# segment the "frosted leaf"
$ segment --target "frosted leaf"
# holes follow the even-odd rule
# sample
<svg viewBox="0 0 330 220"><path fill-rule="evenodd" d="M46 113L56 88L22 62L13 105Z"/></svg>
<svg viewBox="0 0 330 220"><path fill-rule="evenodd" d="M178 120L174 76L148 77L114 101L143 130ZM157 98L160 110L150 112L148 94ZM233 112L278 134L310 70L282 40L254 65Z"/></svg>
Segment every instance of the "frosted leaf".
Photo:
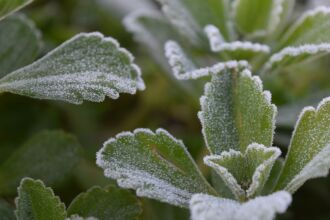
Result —
<svg viewBox="0 0 330 220"><path fill-rule="evenodd" d="M98 33L90 33L88 34L79 34L52 51L44 57L32 64L11 73L0 80L0 92L9 92L13 93L41 99L61 100L76 104L80 104L84 100L100 102L107 96L115 99L119 97L119 93L127 93L134 94L137 89L144 90L144 85L139 68L134 64L132 55L124 49L119 47L118 43L113 38L106 38L102 35Z"/></svg>
<svg viewBox="0 0 330 220"><path fill-rule="evenodd" d="M330 167L330 121L330 98L325 98L316 109L312 107L306 107L302 112L297 122L289 148L289 149L283 169L277 185L276 189L283 189L292 193L294 192L309 179L326 176Z"/></svg>
<svg viewBox="0 0 330 220"><path fill-rule="evenodd" d="M43 182L39 180L35 180L28 178L24 178L18 188L18 196L15 201L17 209L16 212L16 216L18 220L28 220L45 219L60 220L64 220L66 217L65 205L60 201L59 197L55 196L52 189L45 186Z"/></svg>
<svg viewBox="0 0 330 220"><path fill-rule="evenodd" d="M290 194L284 191L280 191L267 196L257 197L245 203L240 204L239 202L233 200L225 199L203 194L195 194L192 198L190 202L191 219L194 220L262 220L270 220L274 219L277 213L283 213L286 211L292 200L292 198Z"/></svg>
<svg viewBox="0 0 330 220"><path fill-rule="evenodd" d="M273 4L269 21L268 28L268 33L271 34L279 29L282 29L283 24L285 24L285 23L292 12L294 4L295 4L295 0L273 0Z"/></svg>
<svg viewBox="0 0 330 220"><path fill-rule="evenodd" d="M0 20L1 20L7 16L18 10L31 3L34 0L1 0L0 5Z"/></svg>
<svg viewBox="0 0 330 220"><path fill-rule="evenodd" d="M262 189L261 195L267 195L273 192L275 187L277 183L281 172L284 165L284 159L280 157L276 160L270 173L267 181L264 186L263 191Z"/></svg>
<svg viewBox="0 0 330 220"><path fill-rule="evenodd" d="M229 40L232 35L231 25L228 18L229 18L229 0L210 0L205 2L198 0L184 0L180 1L174 0L158 0L162 6L163 11L167 17L180 33L188 39L194 44L198 46L203 46L205 40L203 36L203 29L207 24L212 23L221 30L225 39Z"/></svg>
<svg viewBox="0 0 330 220"><path fill-rule="evenodd" d="M269 60L265 65L263 70L264 74L270 71L274 71L280 68L284 68L289 66L292 65L298 64L300 62L309 60L313 58L317 58L330 52L330 43L325 43L321 44L309 45L304 45L296 47L287 47L280 51L280 52L273 54Z"/></svg>
<svg viewBox="0 0 330 220"><path fill-rule="evenodd" d="M16 69L33 62L37 56L41 48L41 37L40 33L36 28L34 24L26 17L22 15L18 15L14 16L10 16L4 20L0 21L0 58L0 76L3 76L8 73Z"/></svg>
<svg viewBox="0 0 330 220"><path fill-rule="evenodd" d="M249 67L249 64L245 61L233 61L221 62L212 66L198 69L194 63L189 59L183 51L179 44L174 41L168 41L165 45L165 54L168 59L168 61L176 78L180 80L185 80L196 79L207 76L219 73L226 70L237 70Z"/></svg>
<svg viewBox="0 0 330 220"><path fill-rule="evenodd" d="M294 47L305 45L316 45L326 43L330 43L330 25L329 21L330 17L330 8L324 7L322 6L307 12L290 28L288 30L284 35L279 44L279 48L284 48L289 46Z"/></svg>
<svg viewBox="0 0 330 220"><path fill-rule="evenodd" d="M166 131L162 129L158 129L155 133L147 129L138 129L133 132L135 133L125 132L119 134L105 143L103 148L97 153L97 164L104 169L105 176L116 180L121 187L135 189L138 196L142 196L155 199L175 205L184 207L188 206L189 201L192 195L196 193L205 193L214 194L215 192L203 177L198 168L182 142L174 138Z"/></svg>
<svg viewBox="0 0 330 220"><path fill-rule="evenodd" d="M268 178L273 165L278 157L280 156L281 152L278 148L272 147L266 147L255 143L248 146L244 154L238 151L233 150L222 152L221 155L216 155L206 156L204 159L205 164L211 167L220 175L227 186L231 189L237 200L244 201L248 198L252 198L260 194Z"/></svg>
<svg viewBox="0 0 330 220"><path fill-rule="evenodd" d="M273 6L273 0L233 0L232 3L233 16L237 27L240 32L244 34L248 35L252 37L256 37L265 36L267 33L268 26L271 18Z"/></svg>
<svg viewBox="0 0 330 220"><path fill-rule="evenodd" d="M5 160L0 164L0 195L6 195L8 196L16 194L16 188L19 184L22 178L27 176L32 178L41 179L51 186L60 186L71 177L74 169L78 164L80 157L79 153L80 149L80 146L76 138L61 131L45 131L35 135L27 141L20 147L19 147Z"/></svg>
<svg viewBox="0 0 330 220"><path fill-rule="evenodd" d="M218 29L214 26L212 25L207 25L204 30L206 34L208 37L211 49L214 52L220 52L224 53L228 56L233 59L241 60L245 60L250 59L258 55L263 54L269 54L270 50L269 46L257 43L248 42L248 41L243 42L239 41L229 42L225 42L221 34Z"/></svg>
<svg viewBox="0 0 330 220"><path fill-rule="evenodd" d="M70 216L71 217L64 219L67 220L100 220L94 217L89 217L85 218L81 217L78 215L74 215Z"/></svg>
<svg viewBox="0 0 330 220"><path fill-rule="evenodd" d="M142 211L141 205L135 196L130 192L113 186L110 186L103 189L99 187L93 187L86 192L79 194L71 203L67 211L69 216L70 215L76 214L80 216L87 218L92 216L100 220L134 220L138 218Z"/></svg>
<svg viewBox="0 0 330 220"><path fill-rule="evenodd" d="M201 98L201 111L198 115L202 124L202 130L206 144L212 154L220 154L224 151L232 149L239 151L244 152L247 146L252 143L258 143L267 146L272 146L273 135L275 127L275 118L277 110L275 105L271 104L271 96L269 92L263 90L262 82L258 76L252 76L250 71L246 69L242 71L224 71L220 74L214 74L210 83L206 83L204 95Z"/></svg>

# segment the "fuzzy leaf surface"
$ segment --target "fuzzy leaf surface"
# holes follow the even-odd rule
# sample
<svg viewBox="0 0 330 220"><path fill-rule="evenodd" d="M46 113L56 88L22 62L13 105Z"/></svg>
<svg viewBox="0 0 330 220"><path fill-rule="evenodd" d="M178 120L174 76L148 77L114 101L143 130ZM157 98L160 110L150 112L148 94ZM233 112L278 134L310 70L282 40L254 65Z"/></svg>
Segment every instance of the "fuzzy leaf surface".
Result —
<svg viewBox="0 0 330 220"><path fill-rule="evenodd" d="M17 15L15 16L11 16L4 20L0 21L0 45L1 43L0 52L0 76L4 76L4 75L33 62L37 56L41 48L40 40L40 33L29 19L22 15Z"/></svg>
<svg viewBox="0 0 330 220"><path fill-rule="evenodd" d="M124 49L119 47L119 45L113 38L106 38L102 35L98 33L90 33L88 34L79 34L66 42L39 60L32 64L21 69L15 71L0 80L0 92L9 92L13 93L41 99L61 100L76 104L80 104L85 100L97 102L101 102L108 96L114 99L118 98L120 93L124 93L135 94L137 89L144 90L144 85L139 68L134 64L132 55Z"/></svg>
<svg viewBox="0 0 330 220"><path fill-rule="evenodd" d="M271 104L271 99L269 91L263 91L261 79L256 76L252 76L249 70L238 71L234 69L231 71L224 71L221 73L213 75L211 82L206 84L204 95L201 99L202 112L199 112L199 117L202 124L204 138L211 153L220 155L223 151L227 151L233 149L244 153L248 145L252 143L258 143L267 146L272 146L274 127L275 129L274 120L277 111L275 105Z"/></svg>
<svg viewBox="0 0 330 220"><path fill-rule="evenodd" d="M284 213L290 204L292 199L290 194L284 191L280 191L267 196L261 197L257 197L245 203L240 203L234 200L224 199L208 195L202 194L197 194L193 196L190 202L191 218L193 220L252 220L270 220L274 219L277 213Z"/></svg>
<svg viewBox="0 0 330 220"><path fill-rule="evenodd" d="M0 0L0 20L1 20L10 14L18 10L31 3L34 0Z"/></svg>
<svg viewBox="0 0 330 220"><path fill-rule="evenodd" d="M80 216L85 218L90 217L94 217L100 220L134 220L138 218L142 211L139 202L136 197L132 195L129 191L120 189L116 187L108 187L105 189L98 187L94 187L86 192L79 195L73 200L68 209L68 215L78 214Z"/></svg>
<svg viewBox="0 0 330 220"><path fill-rule="evenodd" d="M206 156L204 159L205 164L213 168L221 177L226 184L231 190L232 192L239 201L244 201L248 198L252 198L260 194L268 178L274 163L281 153L279 149L274 147L268 147L256 144L249 145L244 154L238 151L234 151L224 152L220 155L216 155Z"/></svg>
<svg viewBox="0 0 330 220"><path fill-rule="evenodd" d="M294 192L309 179L320 177L327 176L329 171L330 165L330 98L325 98L316 109L312 107L307 107L303 110L297 123L293 135L282 173L281 174L276 189L283 189L292 193Z"/></svg>
<svg viewBox="0 0 330 220"><path fill-rule="evenodd" d="M34 136L23 145L16 150L9 158L0 165L0 194L7 195L13 195L22 178L27 176L32 178L41 179L49 185L59 185L72 174L72 170L80 160L79 153L80 146L75 138L72 136L59 131L49 131L45 132L42 132Z"/></svg>
<svg viewBox="0 0 330 220"><path fill-rule="evenodd" d="M105 143L103 148L98 153L97 160L97 164L104 169L105 176L116 180L121 187L135 189L138 196L142 196L158 200L182 207L187 207L190 199L193 194L200 192L211 194L215 193L204 178L182 142L174 138L166 131L162 129L158 129L155 133L147 129L136 129L133 133L129 132L120 133L116 137L111 139Z"/></svg>
<svg viewBox="0 0 330 220"><path fill-rule="evenodd" d="M21 183L18 189L18 196L15 202L17 207L16 214L18 220L41 220L45 219L58 220L64 220L66 217L65 205L60 201L59 197L55 196L53 190L45 186L43 182L39 180L35 180L28 178L24 178Z"/></svg>

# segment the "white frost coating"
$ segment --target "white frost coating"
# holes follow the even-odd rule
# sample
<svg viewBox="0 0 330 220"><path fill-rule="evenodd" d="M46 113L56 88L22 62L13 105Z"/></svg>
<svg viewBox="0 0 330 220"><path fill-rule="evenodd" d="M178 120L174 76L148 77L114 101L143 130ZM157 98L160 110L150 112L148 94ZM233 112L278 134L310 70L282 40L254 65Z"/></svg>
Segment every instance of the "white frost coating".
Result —
<svg viewBox="0 0 330 220"><path fill-rule="evenodd" d="M287 47L283 49L279 52L271 56L271 57L264 67L264 71L266 71L272 69L274 65L278 65L287 58L293 58L301 56L311 55L315 55L319 53L329 53L330 51L330 44L328 43L323 43L321 44L316 44L318 45L312 44L304 45L296 47Z"/></svg>
<svg viewBox="0 0 330 220"><path fill-rule="evenodd" d="M255 196L262 188L268 178L268 176L277 158L281 155L281 151L275 147L266 147L259 144L253 143L248 146L244 155L240 151L231 150L228 152L224 152L219 155L213 155L204 157L204 163L209 166L215 169L215 170L221 177L227 186L230 188L237 199L240 200L247 198L251 198ZM251 152L256 151L262 152L265 156L265 160L260 163L255 169L251 181L249 188L245 191L242 186L238 183L237 179L233 176L227 168L217 163L226 160L235 160L235 158L244 158L246 165L252 162L247 160L247 155ZM242 169L240 166L238 169Z"/></svg>
<svg viewBox="0 0 330 220"><path fill-rule="evenodd" d="M271 50L269 46L267 45L245 41L246 42L239 41L229 42L225 42L218 28L212 25L207 25L204 30L209 40L211 49L213 52L232 51L240 51L238 50L250 51L258 53L262 53L269 54Z"/></svg>
<svg viewBox="0 0 330 220"><path fill-rule="evenodd" d="M285 0L273 0L273 4L271 13L268 26L269 27L268 32L271 33L276 30L281 21L282 14L284 11L283 5Z"/></svg>
<svg viewBox="0 0 330 220"><path fill-rule="evenodd" d="M284 191L280 191L267 196L258 197L245 203L240 204L236 201L232 200L219 198L204 194L195 194L192 198L190 202L191 219L194 220L262 220L271 220L275 218L276 213L284 213L290 204L292 200L292 198L290 194Z"/></svg>
<svg viewBox="0 0 330 220"><path fill-rule="evenodd" d="M85 218L81 217L78 215L71 215L70 217L65 219L66 220L98 220L98 218L93 217L89 217Z"/></svg>
<svg viewBox="0 0 330 220"><path fill-rule="evenodd" d="M187 207L192 194L200 192L213 194L214 191L203 177L201 173L181 140L176 139L163 129L157 129L155 133L148 129L136 129L133 133L129 132L123 132L105 142L103 147L97 154L97 164L104 169L105 176L117 180L118 185L124 188L135 189L138 196L155 199L175 205L183 207ZM179 153L181 156L177 159L173 154ZM161 153L165 147L167 153ZM167 154L173 155L172 157Z"/></svg>
<svg viewBox="0 0 330 220"><path fill-rule="evenodd" d="M168 61L176 78L180 80L186 80L195 79L214 74L217 74L225 70L230 69L238 69L249 68L249 65L247 61L232 61L222 62L209 67L202 68L198 69L187 57L184 53L181 47L174 41L168 41L165 45L165 54L168 59Z"/></svg>
<svg viewBox="0 0 330 220"><path fill-rule="evenodd" d="M320 177L324 177L328 176L330 167L330 145L329 145L321 151L303 168L300 173L295 176L288 184L284 189L285 190L291 193L293 193L304 184L307 180Z"/></svg>
<svg viewBox="0 0 330 220"><path fill-rule="evenodd" d="M119 97L119 93L126 93L135 94L137 89L142 90L146 87L141 77L141 72L138 66L133 63L134 58L127 50L119 47L119 43L111 37L104 37L101 33L78 34L77 35L46 55L46 56L28 66L13 72L0 80L0 92L10 92L42 99L50 99L67 101L75 104L79 104L86 100L99 102L104 100L106 95L115 99Z"/></svg>

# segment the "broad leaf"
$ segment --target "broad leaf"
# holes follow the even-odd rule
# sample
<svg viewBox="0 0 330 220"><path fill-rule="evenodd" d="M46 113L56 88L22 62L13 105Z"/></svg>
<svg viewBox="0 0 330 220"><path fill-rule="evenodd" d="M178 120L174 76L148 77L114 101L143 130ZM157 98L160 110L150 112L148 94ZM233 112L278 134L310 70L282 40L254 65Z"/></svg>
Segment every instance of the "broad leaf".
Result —
<svg viewBox="0 0 330 220"><path fill-rule="evenodd" d="M47 188L41 180L35 180L28 178L22 180L20 185L18 189L18 196L15 202L17 207L16 214L18 220L38 220L45 219L60 220L64 220L66 216L65 205L60 201L59 197L55 196L51 188Z"/></svg>
<svg viewBox="0 0 330 220"><path fill-rule="evenodd" d="M8 203L3 200L0 199L0 219L3 220L14 220L16 219L14 214L14 210Z"/></svg>
<svg viewBox="0 0 330 220"><path fill-rule="evenodd" d="M245 68L249 66L246 61L231 61L218 63L210 67L198 68L190 58L188 58L186 54L177 42L173 41L167 41L165 45L165 54L171 67L175 77L180 80L185 80L196 79L214 74L217 74L223 71L227 70L236 69L240 69Z"/></svg>
<svg viewBox="0 0 330 220"><path fill-rule="evenodd" d="M267 146L272 146L273 134L275 126L274 121L276 113L276 106L271 103L271 94L267 91L263 91L261 80L256 76L251 76L250 70L239 71L235 69L231 71L224 71L218 74L214 74L210 83L206 84L204 96L201 99L201 104L202 110L199 114L203 129L204 138L211 153L220 155L223 151L228 151L232 149L244 152L248 145L252 143L258 143Z"/></svg>
<svg viewBox="0 0 330 220"><path fill-rule="evenodd" d="M129 191L116 188L117 187L108 187L105 189L98 187L93 187L85 193L82 193L75 198L70 205L68 209L68 215L78 214L79 216L87 218L88 217L94 217L100 220L131 220L136 219L140 215L142 211L139 203L136 197L132 195Z"/></svg>
<svg viewBox="0 0 330 220"><path fill-rule="evenodd" d="M0 21L8 15L22 8L32 2L34 0L0 0Z"/></svg>
<svg viewBox="0 0 330 220"><path fill-rule="evenodd" d="M230 25L227 21L229 14L228 16L229 0L210 0L204 1L196 0L190 1L192 0L157 0L162 4L162 9L165 14L175 27L177 27L178 31L193 43L196 45L204 45L204 40L205 42L203 31L205 25L212 24L218 27L225 39L229 40L232 34Z"/></svg>
<svg viewBox="0 0 330 220"><path fill-rule="evenodd" d="M322 101L316 109L312 107L306 107L301 114L296 126L289 148L284 167L278 182L276 189L283 189L292 193L294 192L309 179L326 176L330 167L330 99L328 98Z"/></svg>
<svg viewBox="0 0 330 220"><path fill-rule="evenodd" d="M40 42L41 40L40 33L29 19L22 15L16 16L11 16L4 20L0 21L0 45L1 43L0 52L0 76L3 76L8 73L25 65L29 64L33 62L37 56L40 50L41 46Z"/></svg>
<svg viewBox="0 0 330 220"><path fill-rule="evenodd" d="M193 220L253 220L271 220L275 218L276 213L284 213L290 204L292 200L291 195L285 191L281 191L270 195L262 197L258 197L247 202L242 204L236 201L227 199L219 198L203 194L197 194L193 196L190 202L191 218Z"/></svg>
<svg viewBox="0 0 330 220"><path fill-rule="evenodd" d="M80 147L76 139L72 136L59 131L54 131L52 132L43 132L36 135L29 140L22 146L15 151L9 158L0 165L0 194L9 195L14 194L19 183L22 178L27 176L45 181L47 185L53 186L62 184L72 173L72 169L76 166L79 160L79 149Z"/></svg>
<svg viewBox="0 0 330 220"><path fill-rule="evenodd" d="M323 6L317 8L307 12L289 29L283 37L279 45L280 48L284 48L289 46L294 47L309 44L313 44L313 45L325 43L330 43L330 25L329 21L330 17L330 9Z"/></svg>
<svg viewBox="0 0 330 220"><path fill-rule="evenodd" d="M228 152L224 152L220 155L205 156L204 160L205 164L213 168L221 177L225 183L231 190L237 200L244 201L248 198L252 198L260 194L268 178L274 163L281 153L279 149L274 147L267 147L256 144L250 144L246 150L245 154L240 153L242 152L232 150Z"/></svg>
<svg viewBox="0 0 330 220"><path fill-rule="evenodd" d="M76 104L80 104L84 100L100 102L107 96L115 99L119 97L119 93L126 93L135 94L137 89L144 90L144 85L139 68L134 64L132 55L127 51L119 47L119 45L113 38L106 38L98 33L91 33L89 34L80 34L74 37L57 48L41 59L28 66L13 72L0 80L0 92L9 92L36 98L45 99L61 100Z"/></svg>
<svg viewBox="0 0 330 220"><path fill-rule="evenodd" d="M97 164L103 168L106 176L117 180L120 187L136 189L137 195L155 199L175 205L180 206L187 207L192 194L200 192L214 194L215 192L203 177L197 166L186 149L183 143L173 137L166 130L158 129L155 133L146 129L136 129L134 133L126 132L119 134L105 143L103 148L98 153L97 160Z"/></svg>
<svg viewBox="0 0 330 220"><path fill-rule="evenodd" d="M210 45L211 50L214 52L221 52L221 53L226 55L226 57L229 57L234 60L248 60L255 57L255 56L262 55L266 54L266 55L270 53L270 50L269 46L257 43L253 43L248 41L241 41L225 42L222 37L219 31L216 27L212 25L207 25L204 30L208 38Z"/></svg>

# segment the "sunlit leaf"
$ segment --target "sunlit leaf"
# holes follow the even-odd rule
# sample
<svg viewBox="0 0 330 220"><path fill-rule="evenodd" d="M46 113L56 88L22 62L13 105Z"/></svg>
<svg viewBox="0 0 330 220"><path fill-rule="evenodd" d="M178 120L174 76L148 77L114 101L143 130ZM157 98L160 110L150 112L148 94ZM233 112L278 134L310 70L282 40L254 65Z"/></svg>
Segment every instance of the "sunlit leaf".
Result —
<svg viewBox="0 0 330 220"><path fill-rule="evenodd" d="M253 220L274 220L276 213L284 213L290 204L292 200L291 195L284 191L280 191L275 193L268 196L261 197L257 197L245 203L240 203L236 201L227 199L219 198L203 194L197 194L193 196L190 202L191 218L193 220Z"/></svg>
<svg viewBox="0 0 330 220"><path fill-rule="evenodd" d="M33 62L37 56L41 46L40 42L41 40L40 34L32 22L26 17L22 15L16 16L11 16L4 20L0 21L0 45L1 43L0 52L0 76L3 76L8 73L25 65L29 64Z"/></svg>
<svg viewBox="0 0 330 220"><path fill-rule="evenodd" d="M98 187L94 187L86 192L79 195L73 200L68 209L68 215L78 214L79 216L87 218L88 217L94 217L100 220L132 220L136 219L140 215L142 211L139 203L136 197L132 195L129 191L116 188L117 187L108 187L105 189Z"/></svg>
<svg viewBox="0 0 330 220"><path fill-rule="evenodd" d="M256 76L251 76L251 72L248 70L241 71L233 70L231 71L223 71L222 73L213 75L212 81L205 86L205 91L204 95L201 99L202 110L199 114L203 129L204 138L211 153L220 155L223 151L227 151L233 149L244 153L248 145L252 143L258 143L267 146L272 146L273 134L275 126L276 105L271 104L271 94L267 91L263 91L261 80Z"/></svg>
<svg viewBox="0 0 330 220"><path fill-rule="evenodd" d="M60 201L59 197L55 196L51 188L46 187L42 181L38 180L34 180L29 178L26 178L22 180L20 185L18 189L18 196L15 201L17 206L16 215L18 220L38 220L45 219L60 220L64 220L66 216L65 205Z"/></svg>
<svg viewBox="0 0 330 220"><path fill-rule="evenodd" d="M105 143L103 148L98 153L97 160L97 164L103 168L106 176L117 180L120 187L136 189L137 195L155 199L175 205L180 206L187 207L190 199L193 194L199 192L214 194L215 192L209 185L202 175L182 142L174 138L166 130L158 129L155 133L146 129L136 129L134 133L126 132L119 134Z"/></svg>
<svg viewBox="0 0 330 220"><path fill-rule="evenodd" d="M53 131L51 132L42 132L36 135L29 140L22 146L17 149L9 158L0 165L0 194L11 195L15 193L18 185L22 178L27 176L32 178L41 179L46 182L47 185L53 186L62 184L72 174L72 170L77 164L79 160L79 149L80 147L76 139L72 136L59 131Z"/></svg>
<svg viewBox="0 0 330 220"><path fill-rule="evenodd" d="M282 173L281 174L276 189L283 189L292 193L294 192L309 179L325 176L328 174L330 166L330 98L325 98L316 109L312 107L306 107L302 112L295 128Z"/></svg>
<svg viewBox="0 0 330 220"><path fill-rule="evenodd" d="M268 178L274 163L281 153L279 149L274 147L268 147L256 144L252 144L247 147L245 154L240 153L242 152L232 150L228 152L224 152L220 155L216 155L206 156L204 159L205 164L213 168L221 177L225 183L231 190L237 200L244 201L248 198L252 198L260 194Z"/></svg>
<svg viewBox="0 0 330 220"><path fill-rule="evenodd" d="M57 48L41 59L30 65L15 71L0 80L0 92L9 92L13 93L41 99L49 99L66 101L71 103L80 104L84 100L100 102L107 96L115 99L119 97L119 93L124 93L135 94L137 89L144 90L144 85L139 68L134 64L132 55L124 49L119 47L119 45L113 38L106 38L98 33L92 33L88 34L80 34L74 37Z"/></svg>

